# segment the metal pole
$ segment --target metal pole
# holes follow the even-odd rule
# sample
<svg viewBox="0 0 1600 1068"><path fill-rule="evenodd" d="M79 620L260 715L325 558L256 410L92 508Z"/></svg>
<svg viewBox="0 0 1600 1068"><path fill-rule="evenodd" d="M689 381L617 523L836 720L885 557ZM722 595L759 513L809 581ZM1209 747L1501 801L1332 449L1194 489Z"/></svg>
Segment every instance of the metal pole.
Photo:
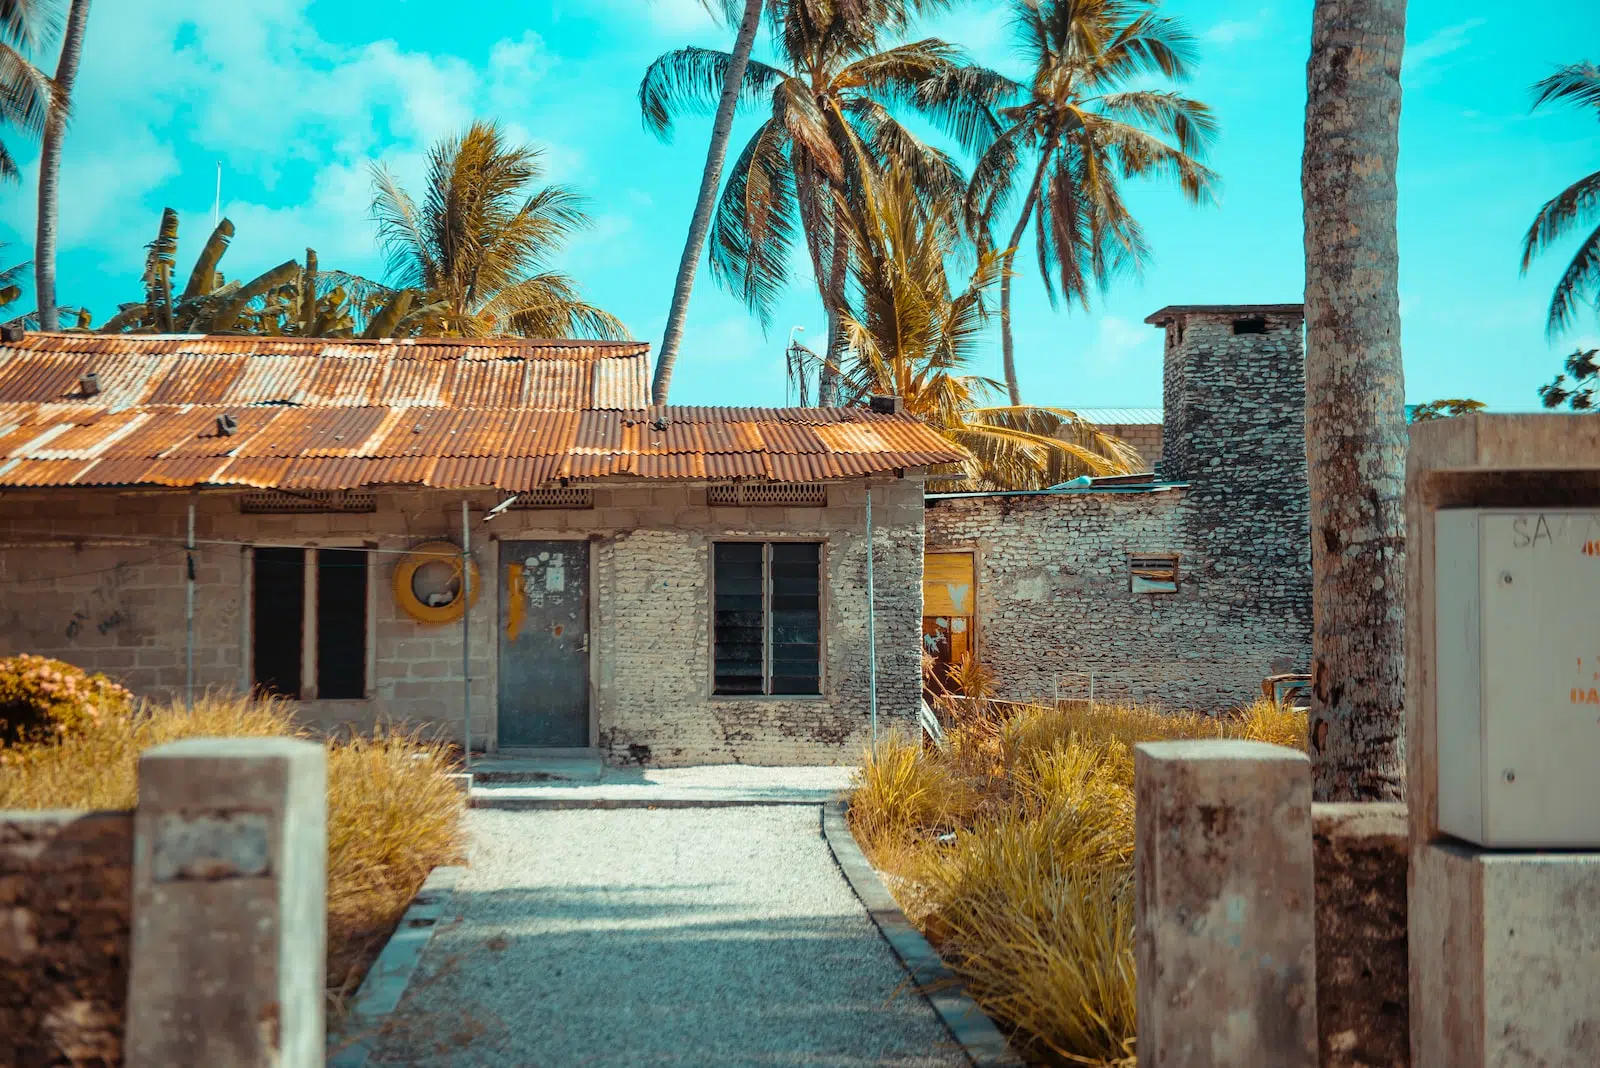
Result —
<svg viewBox="0 0 1600 1068"><path fill-rule="evenodd" d="M191 492L188 504L187 520L186 565L186 712L192 716L194 704L194 614L196 573L194 557L195 541L195 507L194 496Z"/></svg>
<svg viewBox="0 0 1600 1068"><path fill-rule="evenodd" d="M463 751L465 769L469 774L471 770L471 731L470 666L469 627L471 596L471 570L469 503L463 499L462 506L462 553L461 574L463 666Z"/></svg>
<svg viewBox="0 0 1600 1068"><path fill-rule="evenodd" d="M875 591L873 569L874 560L871 485L866 488L866 523L867 557L866 570L868 607L869 681L871 725L872 740L875 746L878 739L877 671L875 629Z"/></svg>

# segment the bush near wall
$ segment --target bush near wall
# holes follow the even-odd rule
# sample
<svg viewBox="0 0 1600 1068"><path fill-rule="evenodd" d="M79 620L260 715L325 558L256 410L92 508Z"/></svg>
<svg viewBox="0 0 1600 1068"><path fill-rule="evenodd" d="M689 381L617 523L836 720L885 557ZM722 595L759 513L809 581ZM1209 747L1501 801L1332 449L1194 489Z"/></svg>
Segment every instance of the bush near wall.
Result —
<svg viewBox="0 0 1600 1068"><path fill-rule="evenodd" d="M432 867L458 859L463 841L462 796L447 776L454 759L447 747L422 741L415 733L381 730L328 740L328 991L335 1012L359 985L369 965ZM87 718L78 729L0 750L0 809L127 810L136 805L138 754L155 745L190 737L308 736L284 701L207 693L188 712L182 702L139 706L124 715Z"/></svg>
<svg viewBox="0 0 1600 1068"><path fill-rule="evenodd" d="M32 654L22 654L0 659L0 746L48 740L98 725L102 720L126 716L134 706L132 693L101 674L91 675L68 663Z"/></svg>
<svg viewBox="0 0 1600 1068"><path fill-rule="evenodd" d="M1219 719L1127 705L1081 704L1068 708L1026 707L1001 716L980 702L964 703L944 749L925 748L919 739L893 735L869 753L850 800L852 830L904 909L960 976L983 1009L1013 1031L1014 1044L1039 1064L1136 1064L1133 865L1134 811L1132 746L1143 741L1233 736L1304 748L1305 714L1262 702L1233 717Z"/></svg>

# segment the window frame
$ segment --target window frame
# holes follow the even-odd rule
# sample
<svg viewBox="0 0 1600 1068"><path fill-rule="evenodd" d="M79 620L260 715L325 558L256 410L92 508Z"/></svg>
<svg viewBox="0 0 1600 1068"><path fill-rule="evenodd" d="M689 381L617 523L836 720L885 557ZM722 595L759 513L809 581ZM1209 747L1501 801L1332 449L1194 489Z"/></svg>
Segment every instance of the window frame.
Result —
<svg viewBox="0 0 1600 1068"><path fill-rule="evenodd" d="M1130 552L1126 554L1127 589L1131 596L1156 597L1164 597L1177 596L1181 591L1182 569L1182 554L1173 552ZM1135 588L1137 563L1141 561L1157 561L1171 561L1172 589L1146 589L1142 590Z"/></svg>
<svg viewBox="0 0 1600 1068"><path fill-rule="evenodd" d="M255 639L255 606L258 593L255 581L255 553L257 549L293 548L303 550L305 592L302 600L301 685L298 702L323 702L340 705L368 703L377 698L377 639L378 591L380 546L371 540L345 538L314 542L292 542L281 540L254 542L247 547L244 574L245 609L242 613L241 682L246 692L252 692L256 686ZM323 698L318 690L319 622L318 616L319 580L319 553L321 549L362 551L366 556L366 590L363 633L364 691L361 697Z"/></svg>
<svg viewBox="0 0 1600 1068"><path fill-rule="evenodd" d="M705 697L715 701L826 701L828 688L828 621L830 608L829 559L830 542L823 537L779 535L775 536L730 536L711 539L706 558L706 648ZM818 546L818 651L817 692L797 694L749 693L719 693L716 689L716 547L721 544L757 544L763 546L763 671L762 682L764 690L771 687L772 648L770 620L770 546L777 544L808 544Z"/></svg>

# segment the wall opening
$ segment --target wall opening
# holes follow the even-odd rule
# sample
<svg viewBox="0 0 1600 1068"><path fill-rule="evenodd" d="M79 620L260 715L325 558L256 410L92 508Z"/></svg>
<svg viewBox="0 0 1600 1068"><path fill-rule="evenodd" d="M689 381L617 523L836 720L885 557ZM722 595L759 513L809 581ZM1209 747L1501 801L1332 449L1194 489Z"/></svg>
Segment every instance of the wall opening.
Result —
<svg viewBox="0 0 1600 1068"><path fill-rule="evenodd" d="M1179 579L1178 574L1179 556L1175 554L1148 554L1140 555L1130 554L1128 558L1130 592L1137 594L1174 594L1178 592Z"/></svg>
<svg viewBox="0 0 1600 1068"><path fill-rule="evenodd" d="M317 555L317 623L316 646L317 696L322 699L360 699L366 696L366 660L368 553L357 549L319 549Z"/></svg>
<svg viewBox="0 0 1600 1068"><path fill-rule="evenodd" d="M1266 318L1260 316L1235 319L1232 324L1232 331L1234 335L1263 334L1267 332Z"/></svg>
<svg viewBox="0 0 1600 1068"><path fill-rule="evenodd" d="M254 686L259 689L289 699L298 699L302 688L305 550L297 548L275 548L257 547L254 553L253 588L254 592L252 660Z"/></svg>

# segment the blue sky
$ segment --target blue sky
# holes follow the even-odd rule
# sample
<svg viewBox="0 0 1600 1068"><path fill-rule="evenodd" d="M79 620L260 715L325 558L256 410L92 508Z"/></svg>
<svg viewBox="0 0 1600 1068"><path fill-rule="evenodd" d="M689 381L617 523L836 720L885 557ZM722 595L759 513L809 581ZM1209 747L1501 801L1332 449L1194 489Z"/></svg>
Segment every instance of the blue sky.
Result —
<svg viewBox="0 0 1600 1068"><path fill-rule="evenodd" d="M380 159L414 184L428 143L483 116L546 148L551 177L587 193L595 224L563 257L592 299L623 318L637 337L658 344L705 149L710 120L689 120L668 145L641 129L635 95L640 74L658 53L689 43L726 48L732 33L713 24L696 0L457 0L447 6L415 0L99 0L94 7L64 171L60 299L90 306L98 322L138 295L143 249L165 204L180 209L183 271L209 231L218 160L223 164L223 210L239 231L223 265L229 276L253 274L313 246L324 266L381 275L368 212L368 162ZM1576 345L1600 346L1600 323L1592 317L1552 345L1543 337L1543 308L1565 258L1552 254L1524 279L1518 275L1518 239L1542 200L1600 165L1600 126L1573 110L1528 113L1528 87L1558 64L1600 57L1600 6L1586 0L1527 0L1521 5L1412 0L1403 110L1400 188L1401 293L1408 400L1472 396L1501 411L1536 408L1535 389ZM1160 336L1143 318L1166 303L1298 301L1302 288L1299 164L1311 0L1168 0L1201 40L1203 56L1190 92L1214 106L1223 130L1211 164L1222 174L1221 204L1196 210L1166 189L1136 186L1130 196L1156 251L1143 279L1122 282L1088 311L1052 312L1036 276L1025 274L1015 291L1018 361L1027 400L1083 406L1157 404L1160 396ZM781 351L792 324L821 345L823 316L804 275L776 315L770 336L702 270L674 388L674 403L767 404L784 401ZM1001 3L973 0L923 28L964 46L981 62L1020 76ZM30 245L33 188L0 189L0 234L18 250ZM998 343L978 371L999 377Z"/></svg>

